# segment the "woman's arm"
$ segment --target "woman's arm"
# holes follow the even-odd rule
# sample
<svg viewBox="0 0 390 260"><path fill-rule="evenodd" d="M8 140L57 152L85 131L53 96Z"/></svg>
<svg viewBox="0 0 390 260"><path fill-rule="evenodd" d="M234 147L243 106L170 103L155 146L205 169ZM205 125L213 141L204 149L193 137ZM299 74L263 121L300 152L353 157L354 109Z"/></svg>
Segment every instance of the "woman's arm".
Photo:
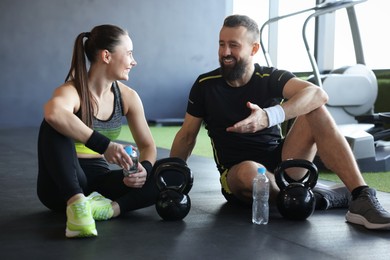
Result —
<svg viewBox="0 0 390 260"><path fill-rule="evenodd" d="M86 143L93 131L78 118L74 113L80 108L80 99L76 89L70 83L66 83L59 87L54 91L53 95L44 106L44 117L47 122L58 132L75 140L77 140L83 143Z"/></svg>
<svg viewBox="0 0 390 260"><path fill-rule="evenodd" d="M143 105L141 100L138 94L132 89L120 82L118 82L120 89L122 97L124 114L127 120L128 125L132 135L140 153L140 162L144 161L148 161L152 164L154 164L156 160L157 156L157 152L156 145L145 117Z"/></svg>

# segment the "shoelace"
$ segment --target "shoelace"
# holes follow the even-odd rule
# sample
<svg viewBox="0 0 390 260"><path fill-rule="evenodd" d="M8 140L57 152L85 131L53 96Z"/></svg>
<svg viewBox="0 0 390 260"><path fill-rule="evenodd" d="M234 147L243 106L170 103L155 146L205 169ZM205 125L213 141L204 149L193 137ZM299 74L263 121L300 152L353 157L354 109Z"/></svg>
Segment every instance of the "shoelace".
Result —
<svg viewBox="0 0 390 260"><path fill-rule="evenodd" d="M367 198L371 201L375 209L381 212L386 212L386 211L379 202L376 196L372 196L371 194L367 194Z"/></svg>
<svg viewBox="0 0 390 260"><path fill-rule="evenodd" d="M94 218L99 220L111 218L110 210L111 212L111 201L108 199L102 196L97 196L92 199L91 200L92 206L92 210ZM99 206L100 205L98 204L102 202L107 202L107 205ZM94 201L98 206L94 206Z"/></svg>
<svg viewBox="0 0 390 260"><path fill-rule="evenodd" d="M107 207L103 207L105 208L99 208L99 210L96 210L94 213L95 217L98 217L100 219L105 219L109 217L109 210L111 210Z"/></svg>
<svg viewBox="0 0 390 260"><path fill-rule="evenodd" d="M81 203L77 203L72 206L72 207L74 210L77 216L87 215L88 213L86 207L87 209L86 204L86 202L79 202Z"/></svg>

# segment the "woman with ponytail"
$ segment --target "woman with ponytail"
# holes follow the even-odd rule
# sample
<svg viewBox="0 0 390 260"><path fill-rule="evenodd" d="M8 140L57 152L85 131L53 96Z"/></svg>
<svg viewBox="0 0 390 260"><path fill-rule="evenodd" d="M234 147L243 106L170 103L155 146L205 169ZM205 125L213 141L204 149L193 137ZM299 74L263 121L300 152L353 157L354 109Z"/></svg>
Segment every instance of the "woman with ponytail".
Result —
<svg viewBox="0 0 390 260"><path fill-rule="evenodd" d="M137 92L120 81L128 81L130 70L137 64L133 56L133 43L126 31L114 25L99 25L88 32L80 33L75 41L71 65L64 84L55 89L54 94L44 106L44 118L40 128L38 140L38 161L39 169L37 185L38 197L45 206L54 211L65 211L67 216L66 233L67 238L97 236L95 220L108 220L125 212L153 205L158 197L158 189L149 176L157 154L155 144L145 118L143 105ZM122 168L129 169L133 162L121 143L114 142L121 132L123 116L125 117L139 151L138 171L130 176L124 176L122 169L113 170L108 164L115 164Z"/></svg>

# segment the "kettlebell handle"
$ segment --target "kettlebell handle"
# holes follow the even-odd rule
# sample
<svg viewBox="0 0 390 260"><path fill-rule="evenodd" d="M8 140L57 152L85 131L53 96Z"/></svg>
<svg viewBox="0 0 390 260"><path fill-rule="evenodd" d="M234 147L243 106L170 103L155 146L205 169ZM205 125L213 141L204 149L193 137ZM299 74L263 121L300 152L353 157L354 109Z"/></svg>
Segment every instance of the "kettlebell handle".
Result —
<svg viewBox="0 0 390 260"><path fill-rule="evenodd" d="M173 157L159 160L153 167L152 171L158 188L161 191L168 189L172 189L180 192L184 194L188 194L192 187L193 183L193 174L191 170L184 161L179 158ZM172 171L175 175L179 175L185 179L180 185L176 186L172 186L168 187L169 186L161 175L164 171Z"/></svg>
<svg viewBox="0 0 390 260"><path fill-rule="evenodd" d="M183 167L179 165L176 164L164 165L165 164L158 166L157 170L160 172L172 170L177 174L180 174L185 179L184 182L174 188L174 190L179 191L183 191L184 187L188 184L190 180L186 174L182 174L181 170L183 170ZM166 184L167 185L164 180L161 176L157 176L158 180L158 186L161 191L166 189L167 188Z"/></svg>
<svg viewBox="0 0 390 260"><path fill-rule="evenodd" d="M304 177L302 182L305 187L313 189L315 186L317 182L318 178L318 170L315 164L307 160L301 159L287 159L289 160L282 161L279 165L275 170L274 172L275 178L275 180L278 186L281 190L284 190L290 183L286 180L285 175L285 170L289 168L295 168L295 167L307 169L308 173Z"/></svg>

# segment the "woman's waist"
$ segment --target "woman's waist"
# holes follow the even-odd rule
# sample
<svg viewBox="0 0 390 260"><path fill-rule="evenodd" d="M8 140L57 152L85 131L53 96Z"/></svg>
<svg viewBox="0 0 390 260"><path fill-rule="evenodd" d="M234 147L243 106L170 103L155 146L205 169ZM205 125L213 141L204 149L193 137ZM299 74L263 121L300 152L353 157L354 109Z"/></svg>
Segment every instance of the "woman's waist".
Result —
<svg viewBox="0 0 390 260"><path fill-rule="evenodd" d="M104 158L104 156L97 153L95 154L79 153L77 153L77 157L81 159L95 159Z"/></svg>

